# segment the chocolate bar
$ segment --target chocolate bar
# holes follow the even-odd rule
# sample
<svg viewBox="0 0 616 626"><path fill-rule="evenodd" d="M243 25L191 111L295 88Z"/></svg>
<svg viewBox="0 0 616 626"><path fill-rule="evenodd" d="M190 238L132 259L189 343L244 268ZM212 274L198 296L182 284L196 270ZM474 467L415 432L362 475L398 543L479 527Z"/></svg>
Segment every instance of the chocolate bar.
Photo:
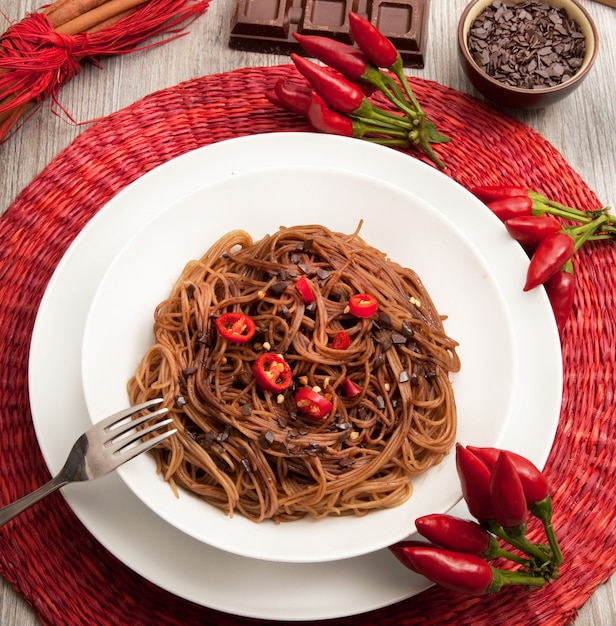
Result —
<svg viewBox="0 0 616 626"><path fill-rule="evenodd" d="M429 0L235 0L232 16L229 46L236 49L269 53L285 54L303 51L292 36L295 31L301 34L327 36L346 43L353 43L347 14L352 11L370 20L384 35L388 37L399 51L405 66L423 69L427 31Z"/></svg>

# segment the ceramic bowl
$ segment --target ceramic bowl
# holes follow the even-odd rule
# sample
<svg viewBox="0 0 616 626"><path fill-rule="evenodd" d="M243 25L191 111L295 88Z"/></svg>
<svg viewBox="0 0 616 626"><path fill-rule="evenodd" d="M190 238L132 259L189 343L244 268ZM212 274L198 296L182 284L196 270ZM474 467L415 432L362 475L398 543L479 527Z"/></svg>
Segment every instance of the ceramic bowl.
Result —
<svg viewBox="0 0 616 626"><path fill-rule="evenodd" d="M484 9L492 4L493 0L474 0L467 5L460 18L457 31L459 59L465 73L474 87L486 98L495 103L506 107L526 109L542 108L563 99L578 87L589 73L595 61L598 50L598 34L596 26L588 12L575 0L543 0L544 3L557 8L563 8L569 17L578 23L585 38L585 55L578 71L569 79L554 86L530 89L511 86L489 75L478 65L469 49L468 42L469 31L478 16ZM503 4L514 5L524 0L511 0Z"/></svg>
<svg viewBox="0 0 616 626"><path fill-rule="evenodd" d="M514 418L515 403L523 398L518 364L521 354L512 333L513 316L503 295L503 286L492 274L491 265L475 247L470 237L437 208L420 197L420 182L428 179L434 168L407 156L401 163L403 180L409 181L409 190L379 178L374 167L400 153L362 141L316 133L276 133L229 140L230 148L220 142L169 162L134 182L127 194L149 204L150 193L160 200L161 211L142 225L113 260L93 297L83 333L82 356L83 391L93 423L129 401L125 386L142 357L155 340L152 328L154 310L168 295L188 260L200 257L221 235L242 228L256 240L280 227L304 223L305 218L338 232L354 232L361 219L361 237L397 262L417 272L439 311L446 315L445 330L460 343L463 368L451 376L457 411L456 440L479 446L497 447L508 422ZM315 563L363 556L398 542L415 531L414 520L423 515L450 510L462 497L453 452L440 463L412 480L413 496L399 506L385 508L360 517L341 515L318 520L302 519L280 525L268 520L258 525L237 513L232 518L182 489L178 497L157 472L155 458L144 454L117 470L134 495L169 524L200 542L247 558L290 563ZM510 278L517 286L526 273L528 260L486 207L456 184L451 194L445 192L450 179L442 173L435 184L446 197L445 204L465 211L465 225L474 209L480 212L482 225L472 231L495 228L504 238L497 247L500 258L513 254ZM368 174L352 172L347 151L365 153L361 161L370 164ZM481 305L480 309L459 305L470 292ZM324 154L335 154L336 167L324 166ZM197 172L197 183L176 177ZM217 166L204 169L202 159ZM332 211L331 206L342 206L346 210ZM297 427L308 426L297 418Z"/></svg>

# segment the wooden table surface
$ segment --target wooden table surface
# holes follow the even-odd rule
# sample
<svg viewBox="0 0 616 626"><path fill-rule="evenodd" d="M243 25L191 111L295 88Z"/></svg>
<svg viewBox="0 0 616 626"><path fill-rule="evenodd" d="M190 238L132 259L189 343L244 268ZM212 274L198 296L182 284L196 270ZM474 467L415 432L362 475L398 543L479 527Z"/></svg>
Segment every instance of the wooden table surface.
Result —
<svg viewBox="0 0 616 626"><path fill-rule="evenodd" d="M157 48L104 60L102 69L87 65L78 77L61 90L60 102L77 122L86 122L123 108L152 92L193 78L243 67L273 65L289 62L287 57L234 51L227 46L233 0L212 0L208 12L191 25L189 35ZM615 204L616 156L616 8L590 0L579 0L596 20L600 35L600 49L595 68L580 88L566 100L547 109L511 113L535 129L555 146L605 204ZM88 126L68 123L44 106L20 131L0 146L1 177L0 182L0 215L8 208L16 197L47 164ZM433 80L461 91L474 93L457 62L456 37L457 19L467 0L431 0L429 34L425 68L408 73ZM616 624L616 575L594 594L581 610L574 626ZM29 626L39 623L32 611L7 582L0 578L0 623L4 626ZM0 0L0 29L4 31L9 21L16 21L47 3L43 0Z"/></svg>

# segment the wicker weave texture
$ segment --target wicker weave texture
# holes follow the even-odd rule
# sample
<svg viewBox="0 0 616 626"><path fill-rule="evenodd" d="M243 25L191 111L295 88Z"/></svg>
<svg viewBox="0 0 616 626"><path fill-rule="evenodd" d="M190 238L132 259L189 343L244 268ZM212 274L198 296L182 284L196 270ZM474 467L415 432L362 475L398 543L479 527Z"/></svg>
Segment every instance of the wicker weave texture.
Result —
<svg viewBox="0 0 616 626"><path fill-rule="evenodd" d="M263 95L277 79L292 71L289 66L247 69L193 80L153 94L93 125L60 154L21 194L0 221L0 498L6 504L49 479L31 421L28 397L28 347L39 302L56 265L84 224L117 192L149 170L188 151L221 140L257 133L309 130L302 119L274 108ZM341 626L417 624L555 625L568 623L591 593L616 570L616 531L610 522L615 506L616 455L614 439L615 292L614 249L607 245L594 245L576 258L576 295L573 314L563 332L564 396L559 428L546 468L554 488L555 524L566 558L560 581L530 594L520 589L507 590L488 598L467 598L435 588L401 603L367 614L335 621ZM179 624L250 625L258 621L220 614L175 597L136 575L97 543L57 493L0 531L0 571L32 605L44 624ZM412 86L427 111L453 143L435 148L448 167L448 174L462 185L521 183L571 206L588 209L601 205L595 195L549 143L524 125L469 96L428 81L415 79Z"/></svg>

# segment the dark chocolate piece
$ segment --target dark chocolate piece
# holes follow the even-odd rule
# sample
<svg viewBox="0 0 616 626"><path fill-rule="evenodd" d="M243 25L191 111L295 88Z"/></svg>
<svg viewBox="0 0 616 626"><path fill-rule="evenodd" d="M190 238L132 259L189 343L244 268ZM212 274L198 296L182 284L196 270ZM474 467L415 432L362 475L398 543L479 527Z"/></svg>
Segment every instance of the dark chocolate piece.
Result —
<svg viewBox="0 0 616 626"><path fill-rule="evenodd" d="M269 53L285 54L303 51L293 37L293 33L328 36L346 43L353 43L347 14L352 11L369 19L384 35L388 37L399 51L406 67L424 68L424 55L427 38L429 0L234 0L229 46L236 49Z"/></svg>

